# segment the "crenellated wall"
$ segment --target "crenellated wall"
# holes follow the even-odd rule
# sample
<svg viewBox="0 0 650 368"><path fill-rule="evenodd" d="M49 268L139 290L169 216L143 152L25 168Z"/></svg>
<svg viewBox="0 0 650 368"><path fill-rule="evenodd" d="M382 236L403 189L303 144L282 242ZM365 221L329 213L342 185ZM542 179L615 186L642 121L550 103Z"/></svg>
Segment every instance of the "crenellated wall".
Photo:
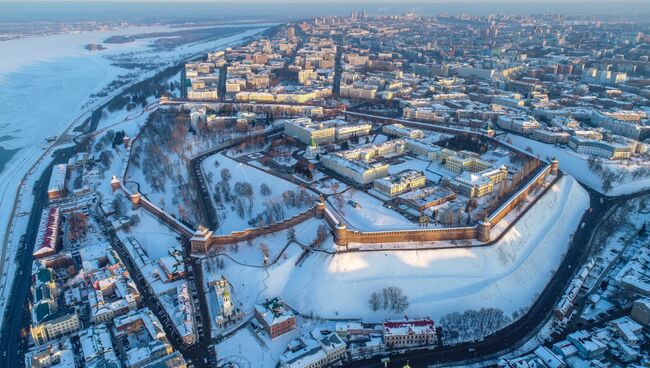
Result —
<svg viewBox="0 0 650 368"><path fill-rule="evenodd" d="M473 226L461 227L382 231L362 231L347 228L343 221L327 208L322 198L315 206L304 212L288 219L264 227L248 229L231 233L226 235L212 235L203 242L192 241L194 254L204 254L212 248L234 243L251 240L260 236L284 230L315 217L322 218L334 234L334 242L341 247L347 247L349 243L378 244L378 248L385 243L418 242L424 242L454 240L471 240L476 239L484 243L491 242L490 230L530 195L536 188L540 188L552 171L552 165L550 164L543 168L534 176L506 202L487 218L487 221L482 221ZM556 175L551 185L557 180L558 176Z"/></svg>
<svg viewBox="0 0 650 368"><path fill-rule="evenodd" d="M251 240L261 236L285 230L313 218L322 216L322 205L319 203L305 211L290 218L266 226L255 228L251 228L240 231L231 232L230 234L220 235L213 234L209 239L207 245L200 244L200 242L193 242L193 252L202 253L214 247L219 247L225 245Z"/></svg>

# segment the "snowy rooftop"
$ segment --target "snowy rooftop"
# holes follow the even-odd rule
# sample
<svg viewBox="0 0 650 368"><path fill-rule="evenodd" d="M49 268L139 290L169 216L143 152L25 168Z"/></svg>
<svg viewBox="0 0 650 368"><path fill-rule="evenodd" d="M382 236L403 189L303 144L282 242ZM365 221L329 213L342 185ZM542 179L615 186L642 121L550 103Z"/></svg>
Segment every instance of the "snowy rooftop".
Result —
<svg viewBox="0 0 650 368"><path fill-rule="evenodd" d="M291 310L289 310L279 298L274 298L261 304L255 305L255 309L258 314L264 321L268 326L272 326L276 324L281 323L287 320L296 317Z"/></svg>
<svg viewBox="0 0 650 368"><path fill-rule="evenodd" d="M395 335L418 334L426 334L435 333L434 323L431 319L427 318L428 319L412 320L389 321L383 322L384 330L384 335Z"/></svg>
<svg viewBox="0 0 650 368"><path fill-rule="evenodd" d="M35 247L34 256L51 253L56 249L60 220L61 212L58 207L51 207L43 212L37 235Z"/></svg>
<svg viewBox="0 0 650 368"><path fill-rule="evenodd" d="M52 172L49 183L48 192L54 192L63 190L65 187L65 182L67 171L67 164L59 164L54 166L53 167Z"/></svg>

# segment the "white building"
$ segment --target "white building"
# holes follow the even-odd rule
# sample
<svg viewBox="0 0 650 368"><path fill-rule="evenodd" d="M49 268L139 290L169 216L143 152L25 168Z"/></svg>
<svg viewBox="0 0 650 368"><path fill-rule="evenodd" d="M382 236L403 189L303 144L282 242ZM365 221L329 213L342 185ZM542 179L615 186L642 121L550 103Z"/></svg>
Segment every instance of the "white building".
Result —
<svg viewBox="0 0 650 368"><path fill-rule="evenodd" d="M336 332L331 332L323 335L319 330L315 329L307 336L302 337L291 342L285 351L280 357L280 367L287 368L314 368L329 367L345 358L346 348L346 344L340 338Z"/></svg>
<svg viewBox="0 0 650 368"><path fill-rule="evenodd" d="M426 186L426 177L422 172L415 170L408 170L408 169L395 174L374 181L374 189L383 194L389 197L393 197L412 190Z"/></svg>
<svg viewBox="0 0 650 368"><path fill-rule="evenodd" d="M414 129L406 127L401 124L397 123L396 124L384 125L382 128L382 132L387 135L400 138L407 138L416 139L423 138L424 134L422 130L418 129Z"/></svg>
<svg viewBox="0 0 650 368"><path fill-rule="evenodd" d="M519 133L526 134L531 134L533 131L541 128L541 124L531 116L517 115L502 115L497 118L497 124L500 128L514 131Z"/></svg>

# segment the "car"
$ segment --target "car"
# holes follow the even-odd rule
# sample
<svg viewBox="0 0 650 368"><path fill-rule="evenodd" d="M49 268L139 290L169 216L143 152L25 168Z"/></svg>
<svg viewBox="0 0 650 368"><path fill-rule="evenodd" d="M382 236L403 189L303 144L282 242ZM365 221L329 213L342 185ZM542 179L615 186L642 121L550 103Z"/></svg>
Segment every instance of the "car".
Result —
<svg viewBox="0 0 650 368"><path fill-rule="evenodd" d="M357 202L351 200L350 199L347 203L353 207L358 209L361 208L361 205Z"/></svg>

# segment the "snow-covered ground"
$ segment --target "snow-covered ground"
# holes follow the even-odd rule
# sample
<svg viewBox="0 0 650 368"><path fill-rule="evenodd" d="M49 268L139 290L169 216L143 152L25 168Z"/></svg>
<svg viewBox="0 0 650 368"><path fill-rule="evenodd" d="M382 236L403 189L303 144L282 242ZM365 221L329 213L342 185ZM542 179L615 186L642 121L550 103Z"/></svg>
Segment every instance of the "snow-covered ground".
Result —
<svg viewBox="0 0 650 368"><path fill-rule="evenodd" d="M235 160L222 154L216 154L202 161L201 166L211 193L215 192L215 186L222 181L221 171L225 169L229 170L232 176L230 183L233 193L236 182L251 183L253 191L252 204L248 198L240 198L245 208L243 218L238 215L235 204L236 198L227 203L223 197L221 203L216 203L212 197L213 204L217 207L220 223L217 233L224 234L245 229L251 227L256 227L256 224L249 225L248 221L265 211L271 203L277 203L283 210L284 216L281 218L288 218L306 210L313 205L312 200L308 206L288 206L282 196L285 191L299 191L300 187L288 181L277 177L250 165ZM266 184L271 192L266 196L261 193L261 184ZM309 191L309 196L314 197Z"/></svg>
<svg viewBox="0 0 650 368"><path fill-rule="evenodd" d="M276 367L279 356L290 341L298 336L295 331L286 334L273 341L271 347L266 345L267 341L257 336L255 332L248 328L243 328L230 337L217 344L218 360L219 366L225 366L230 363L239 368L249 368L258 367L271 368Z"/></svg>
<svg viewBox="0 0 650 368"><path fill-rule="evenodd" d="M140 221L137 225L132 228L130 232L142 247L150 258L156 260L169 255L169 250L179 245L179 235L168 227L164 225L160 224L159 220L146 211L137 211Z"/></svg>
<svg viewBox="0 0 650 368"><path fill-rule="evenodd" d="M343 193L343 203L339 203L335 198L331 197L328 200L329 205L338 213L351 228L367 231L400 230L405 229L414 229L418 228L419 223L414 223L408 220L400 214L390 209L385 207L383 202L361 191L350 189ZM347 202L352 201L360 205L357 209Z"/></svg>
<svg viewBox="0 0 650 368"><path fill-rule="evenodd" d="M215 279L223 273L235 287L239 299L247 308L265 298L279 296L299 312L325 318L359 318L376 321L389 317L401 317L395 313L384 311L372 312L368 302L371 293L390 286L400 287L410 300L410 307L404 312L410 316L430 316L437 319L446 314L457 310L460 304L466 309L479 309L485 307L500 308L508 315L530 305L553 275L567 250L570 239L583 213L589 206L589 195L571 176L565 176L497 243L490 247L416 251L364 252L338 253L334 255L313 252L299 267L295 265L303 250L291 244L277 264L264 269L243 266L226 259L223 270L214 271ZM246 253L231 253L233 258L244 264L252 255ZM258 252L254 264L260 264Z"/></svg>
<svg viewBox="0 0 650 368"><path fill-rule="evenodd" d="M164 27L146 27L107 31L85 32L29 38L1 42L2 56L0 60L0 108L4 112L0 117L0 207L0 246L5 257L2 283L4 287L0 301L0 311L4 310L5 298L13 280L13 249L5 250L5 243L15 247L26 226L28 216L18 217L13 223L9 223L13 205L17 203L17 213L25 213L31 209L31 187L47 163L52 146L46 139L61 135L70 127L81 123L92 107L100 105L105 99L89 97L94 93L99 92L119 75L132 74L136 81L153 75L160 69L174 64L187 57L238 42L261 32L270 25L259 25L254 28L214 41L191 44L179 47L171 51L160 52L148 47L153 40L145 39L125 44L110 44L108 49L100 52L88 52L83 46L89 43L99 43L113 35L124 35L169 29ZM125 53L136 55L140 61L149 60L156 66L150 69L134 71L113 66L107 57ZM8 275L10 280L3 279Z"/></svg>
<svg viewBox="0 0 650 368"><path fill-rule="evenodd" d="M588 167L587 156L579 154L569 148L561 148L531 139L512 134L508 134L500 139L505 140L510 139L513 145L523 149L529 147L533 150L533 154L539 155L543 159L555 157L558 159L561 170L566 172L573 176L580 182L601 193L604 193L602 175L593 171ZM635 180L628 175L622 182L614 183L612 189L605 194L615 196L639 192L645 189L650 189L650 177L643 178ZM617 163L611 164L605 163L604 167L617 171L629 172L635 167L628 167Z"/></svg>

